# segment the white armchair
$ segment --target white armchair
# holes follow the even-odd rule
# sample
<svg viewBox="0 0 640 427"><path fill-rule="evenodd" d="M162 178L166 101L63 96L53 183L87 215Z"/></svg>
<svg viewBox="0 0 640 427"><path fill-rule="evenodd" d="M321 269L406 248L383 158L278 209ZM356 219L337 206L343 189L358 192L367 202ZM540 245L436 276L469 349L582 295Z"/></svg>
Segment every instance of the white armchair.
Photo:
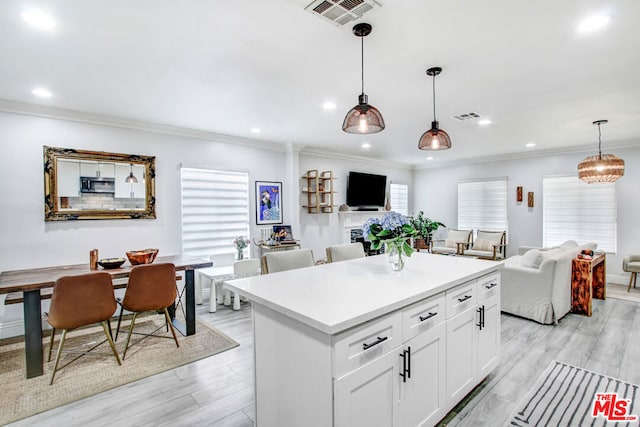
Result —
<svg viewBox="0 0 640 427"><path fill-rule="evenodd" d="M464 247L469 245L473 242L472 237L473 235L472 230L465 230L449 229L445 239L437 240L432 240L429 242L430 246L430 253L451 254L460 254Z"/></svg>
<svg viewBox="0 0 640 427"><path fill-rule="evenodd" d="M506 231L486 231L478 230L476 238L471 248L462 248L462 255L471 256L495 260L506 259Z"/></svg>

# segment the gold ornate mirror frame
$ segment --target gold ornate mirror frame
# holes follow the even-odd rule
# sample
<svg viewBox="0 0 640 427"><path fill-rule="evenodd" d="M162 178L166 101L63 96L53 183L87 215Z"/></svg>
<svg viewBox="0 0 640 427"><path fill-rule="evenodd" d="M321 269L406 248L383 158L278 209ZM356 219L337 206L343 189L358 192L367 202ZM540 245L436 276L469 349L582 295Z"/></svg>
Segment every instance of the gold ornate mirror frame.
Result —
<svg viewBox="0 0 640 427"><path fill-rule="evenodd" d="M101 152L61 148L44 146L44 199L45 221L93 220L98 219L155 219L155 156L148 156ZM124 181L115 174L116 169L122 170L130 167L132 176L134 167L138 170L144 170L140 185L144 188L144 206L130 208L116 203L115 192L110 198L114 200L113 205L109 205L109 197L105 197L106 202L102 204L100 208L84 207L76 210L72 205L60 206L68 202L68 197L62 197L59 193L60 172L59 165L59 160L78 163L77 176L67 177L67 181L78 186L78 201L85 195L80 190L82 183L80 168L82 163L94 163L113 166L114 174L113 185L123 184L128 185L129 180ZM134 197L133 190L130 197Z"/></svg>

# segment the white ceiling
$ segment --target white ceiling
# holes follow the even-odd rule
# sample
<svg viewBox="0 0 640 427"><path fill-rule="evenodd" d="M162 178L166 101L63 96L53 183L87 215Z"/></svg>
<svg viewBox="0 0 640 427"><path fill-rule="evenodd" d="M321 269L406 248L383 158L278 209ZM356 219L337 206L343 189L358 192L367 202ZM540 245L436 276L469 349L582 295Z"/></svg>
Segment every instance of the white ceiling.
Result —
<svg viewBox="0 0 640 427"><path fill-rule="evenodd" d="M585 148L597 151L597 129L590 122L607 118L610 123L602 128L604 149L640 144L640 0L378 0L383 6L368 13L362 20L373 25L373 33L365 39L365 90L371 103L383 113L387 128L376 135L352 135L340 131L345 113L356 104L360 88L360 39L351 34L352 23L339 28L304 10L307 0L254 0L232 1L208 0L84 0L2 0L0 7L0 100L37 104L268 141L299 144L306 147L424 166L491 156L525 155L540 152ZM450 150L432 153L417 150L418 139L432 122L432 82L425 69L440 65L445 71L436 79L436 108L441 127L451 135L453 146ZM51 33L37 30L23 22L21 14L26 6L37 6L52 14L58 25ZM608 26L592 33L580 35L575 29L583 19L598 11L612 15ZM489 126L457 121L451 116L476 111L494 122ZM54 95L48 99L36 99L30 92L35 86L46 86ZM324 101L336 102L336 111L323 111ZM262 128L262 134L251 134L252 127ZM368 151L361 148L363 141L373 145ZM523 146L530 142L537 144L532 150Z"/></svg>

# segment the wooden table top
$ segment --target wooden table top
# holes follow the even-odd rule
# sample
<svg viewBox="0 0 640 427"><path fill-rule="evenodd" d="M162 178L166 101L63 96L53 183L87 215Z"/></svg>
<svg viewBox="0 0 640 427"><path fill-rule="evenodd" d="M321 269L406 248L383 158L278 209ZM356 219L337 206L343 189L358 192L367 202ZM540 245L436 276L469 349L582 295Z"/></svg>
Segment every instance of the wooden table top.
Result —
<svg viewBox="0 0 640 427"><path fill-rule="evenodd" d="M5 294L13 292L21 292L52 287L57 279L62 276L82 274L99 271L103 271L109 273L113 279L128 277L133 266L127 263L121 267L113 269L105 269L91 270L88 263L73 265L57 266L0 272L0 294ZM207 260L179 255L159 257L153 263L174 263L176 271L191 270L198 268L209 267L214 264Z"/></svg>

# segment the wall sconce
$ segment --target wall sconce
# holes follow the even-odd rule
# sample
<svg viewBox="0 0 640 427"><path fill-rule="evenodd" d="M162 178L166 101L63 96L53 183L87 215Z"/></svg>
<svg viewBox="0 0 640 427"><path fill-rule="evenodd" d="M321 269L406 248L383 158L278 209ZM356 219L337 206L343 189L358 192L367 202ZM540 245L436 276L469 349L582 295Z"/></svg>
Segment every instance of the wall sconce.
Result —
<svg viewBox="0 0 640 427"><path fill-rule="evenodd" d="M528 192L528 206L529 208L533 208L534 206L534 193L532 192Z"/></svg>

